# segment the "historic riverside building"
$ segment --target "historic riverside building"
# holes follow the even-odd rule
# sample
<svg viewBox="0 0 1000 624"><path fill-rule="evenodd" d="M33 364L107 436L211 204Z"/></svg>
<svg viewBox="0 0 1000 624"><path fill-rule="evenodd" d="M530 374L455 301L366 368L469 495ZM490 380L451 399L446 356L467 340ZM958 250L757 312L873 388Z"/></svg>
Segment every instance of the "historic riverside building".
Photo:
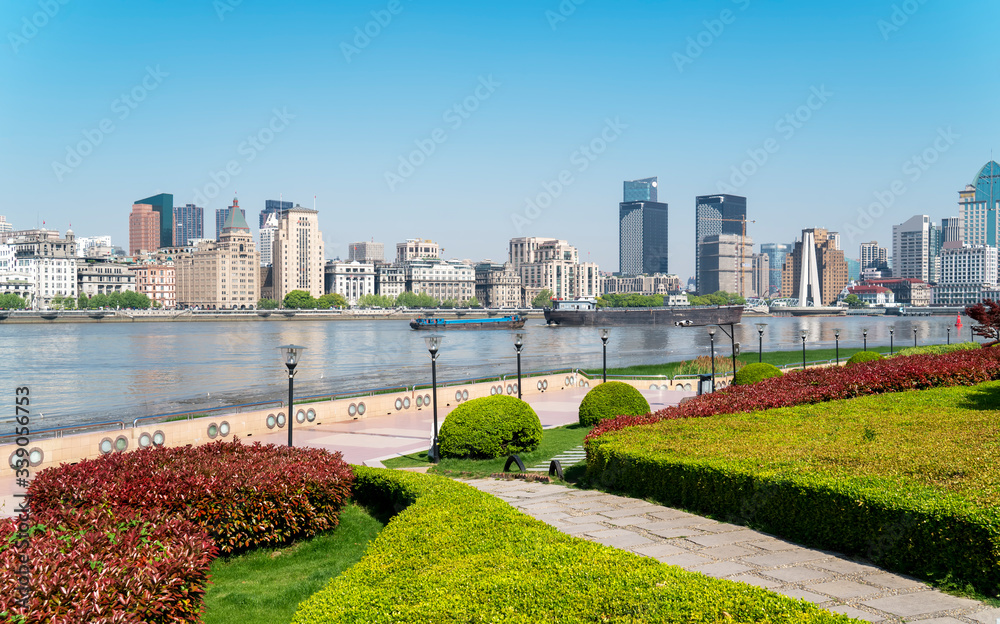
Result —
<svg viewBox="0 0 1000 624"><path fill-rule="evenodd" d="M6 239L7 244L13 249L13 265L9 273L16 275L15 281L21 281L24 277L33 288L31 305L35 309L43 309L48 307L55 296L77 297L76 258L76 245L73 230L67 230L65 238L60 238L58 231L44 229L34 230L16 231L3 235L0 242Z"/></svg>
<svg viewBox="0 0 1000 624"><path fill-rule="evenodd" d="M18 271L13 245L3 244L4 237L0 232L0 294L14 294L22 298L29 304L34 296L35 288L31 275L26 271Z"/></svg>
<svg viewBox="0 0 1000 624"><path fill-rule="evenodd" d="M172 261L166 262L154 262L135 265L131 265L129 268L135 277L135 292L146 295L150 300L165 309L172 309L176 307L176 271Z"/></svg>
<svg viewBox="0 0 1000 624"><path fill-rule="evenodd" d="M384 244L375 242L357 242L348 244L348 261L356 261L362 263L367 263L376 264L385 262L384 251Z"/></svg>
<svg viewBox="0 0 1000 624"><path fill-rule="evenodd" d="M406 291L406 272L403 266L383 264L375 264L376 276L376 294L388 297L396 297Z"/></svg>
<svg viewBox="0 0 1000 624"><path fill-rule="evenodd" d="M799 306L831 306L848 283L848 267L843 251L837 248L836 241L829 236L828 230L821 228L803 229L802 240L796 243L794 249L786 258L782 273L782 296L799 298Z"/></svg>
<svg viewBox="0 0 1000 624"><path fill-rule="evenodd" d="M655 274L631 277L618 276L602 278L602 294L639 294L648 296L657 295L665 295L678 292L681 288L681 282L679 276L675 275Z"/></svg>
<svg viewBox="0 0 1000 624"><path fill-rule="evenodd" d="M523 303L521 276L510 263L495 263L488 260L475 265L475 297L483 307L490 308L521 307Z"/></svg>
<svg viewBox="0 0 1000 624"><path fill-rule="evenodd" d="M440 258L441 250L440 245L430 240L422 239L408 239L407 241L397 244L396 264L400 265L411 260L416 260L435 259Z"/></svg>
<svg viewBox="0 0 1000 624"><path fill-rule="evenodd" d="M254 309L260 297L259 255L255 248L252 235L242 212L234 206L223 224L220 241L200 241L192 252L180 252L174 257L176 277L176 300L179 307L210 309Z"/></svg>
<svg viewBox="0 0 1000 624"><path fill-rule="evenodd" d="M753 240L740 234L720 234L705 236L699 245L698 252L698 286L700 294L709 294L719 291L737 293L744 298L752 296L752 274Z"/></svg>
<svg viewBox="0 0 1000 624"><path fill-rule="evenodd" d="M325 264L325 285L324 289L326 294L339 294L345 297L350 305L356 305L362 296L375 294L375 266L370 263L331 261Z"/></svg>
<svg viewBox="0 0 1000 624"><path fill-rule="evenodd" d="M475 293L475 269L470 265L457 261L443 261L439 259L429 259L425 260L411 260L404 263L406 291L418 294L424 293L439 301L450 299L460 303L474 297Z"/></svg>
<svg viewBox="0 0 1000 624"><path fill-rule="evenodd" d="M563 240L532 237L511 238L509 246L509 262L520 275L524 294L524 304L528 305L542 290L549 290L556 299L596 298L602 293L599 266L595 263L580 263L578 250Z"/></svg>
<svg viewBox="0 0 1000 624"><path fill-rule="evenodd" d="M91 260L78 260L76 271L77 286L78 292L91 297L99 294L106 295L136 290L136 276L130 269L130 265L112 262Z"/></svg>
<svg viewBox="0 0 1000 624"><path fill-rule="evenodd" d="M319 228L317 210L296 206L290 209L282 211L274 238L272 263L273 269L273 298L280 302L289 293L296 290L306 291L313 297L318 299L324 294L325 280L325 260L322 233Z"/></svg>
<svg viewBox="0 0 1000 624"><path fill-rule="evenodd" d="M134 204L129 219L129 252L131 256L144 252L154 252L161 248L160 241L160 214L154 211L151 204Z"/></svg>
<svg viewBox="0 0 1000 624"><path fill-rule="evenodd" d="M216 209L216 241L221 240L221 235L228 217L230 211L235 208L239 210L244 221L246 218L246 210L239 207L238 201L235 197L234 200L233 205L225 209Z"/></svg>
<svg viewBox="0 0 1000 624"><path fill-rule="evenodd" d="M669 209L668 204L657 202L657 177L624 182L623 202L619 204L620 274L624 276L649 275L669 272L668 255L668 225Z"/></svg>

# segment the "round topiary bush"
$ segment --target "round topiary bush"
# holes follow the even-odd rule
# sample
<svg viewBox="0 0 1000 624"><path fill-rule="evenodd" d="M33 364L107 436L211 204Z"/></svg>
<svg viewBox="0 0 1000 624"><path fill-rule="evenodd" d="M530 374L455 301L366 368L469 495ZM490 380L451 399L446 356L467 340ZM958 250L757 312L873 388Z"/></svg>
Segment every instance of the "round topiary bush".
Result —
<svg viewBox="0 0 1000 624"><path fill-rule="evenodd" d="M527 403L517 398L499 395L471 400L456 407L447 417L439 430L439 445L441 456L480 459L490 459L533 450L539 445L542 435L542 427L539 417Z"/></svg>
<svg viewBox="0 0 1000 624"><path fill-rule="evenodd" d="M765 363L754 363L743 367L735 375L733 381L733 385L750 385L772 377L778 377L783 374L781 370L771 364Z"/></svg>
<svg viewBox="0 0 1000 624"><path fill-rule="evenodd" d="M845 366L850 366L866 362L885 359L882 355L876 352L863 351L855 353L847 362Z"/></svg>
<svg viewBox="0 0 1000 624"><path fill-rule="evenodd" d="M638 390L628 384L621 382L612 381L598 385L589 391L581 403L579 410L579 423L584 426L593 426L602 420L621 415L645 415L651 411L648 403Z"/></svg>

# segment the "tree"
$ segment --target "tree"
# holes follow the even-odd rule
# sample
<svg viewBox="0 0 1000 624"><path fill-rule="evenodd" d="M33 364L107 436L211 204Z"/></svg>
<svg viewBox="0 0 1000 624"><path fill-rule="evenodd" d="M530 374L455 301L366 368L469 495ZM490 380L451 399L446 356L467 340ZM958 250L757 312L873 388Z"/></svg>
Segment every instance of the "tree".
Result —
<svg viewBox="0 0 1000 624"><path fill-rule="evenodd" d="M855 294L848 294L844 299L844 303L848 304L849 308L854 309L858 309L866 307L866 304Z"/></svg>
<svg viewBox="0 0 1000 624"><path fill-rule="evenodd" d="M692 305L712 306L735 305L746 305L746 300L737 293L731 293L724 291L717 291L708 295L696 296L688 294L689 302Z"/></svg>
<svg viewBox="0 0 1000 624"><path fill-rule="evenodd" d="M272 310L278 308L278 302L272 299L266 298L261 298L257 303L257 308L261 310Z"/></svg>
<svg viewBox="0 0 1000 624"><path fill-rule="evenodd" d="M396 304L400 306L411 308L430 308L438 306L438 301L426 293L421 293L405 292L396 297Z"/></svg>
<svg viewBox="0 0 1000 624"><path fill-rule="evenodd" d="M482 306L478 299L473 297L462 303L461 307L466 308L481 308Z"/></svg>
<svg viewBox="0 0 1000 624"><path fill-rule="evenodd" d="M102 308L106 307L110 307L110 302L107 295L102 293L99 293L89 299L89 308L92 309Z"/></svg>
<svg viewBox="0 0 1000 624"><path fill-rule="evenodd" d="M50 307L57 310L62 308L63 300L63 296L61 293L57 293L50 301Z"/></svg>
<svg viewBox="0 0 1000 624"><path fill-rule="evenodd" d="M85 293L81 292L78 297L77 302L77 307L82 310L89 308L89 298Z"/></svg>
<svg viewBox="0 0 1000 624"><path fill-rule="evenodd" d="M26 300L16 294L10 293L0 294L0 309L20 310L25 308L27 304Z"/></svg>
<svg viewBox="0 0 1000 624"><path fill-rule="evenodd" d="M441 308L449 309L453 309L459 306L456 300L450 298L442 301L440 304Z"/></svg>
<svg viewBox="0 0 1000 624"><path fill-rule="evenodd" d="M531 303L532 307L541 308L548 308L552 307L552 301L554 294L549 289L544 289L533 298Z"/></svg>
<svg viewBox="0 0 1000 624"><path fill-rule="evenodd" d="M389 308L394 307L398 304L394 297L383 295L367 294L360 297L358 301L358 306L364 308Z"/></svg>
<svg viewBox="0 0 1000 624"><path fill-rule="evenodd" d="M283 307L290 309L316 309L317 301L307 291L299 290L293 290L286 295L283 301Z"/></svg>
<svg viewBox="0 0 1000 624"><path fill-rule="evenodd" d="M973 333L991 341L983 346L993 346L1000 342L1000 303L991 299L987 299L982 302L966 308L965 314L980 324L972 327Z"/></svg>
<svg viewBox="0 0 1000 624"><path fill-rule="evenodd" d="M321 309L339 308L340 309L347 308L349 303L342 294L332 293L321 296L317 301L317 307Z"/></svg>

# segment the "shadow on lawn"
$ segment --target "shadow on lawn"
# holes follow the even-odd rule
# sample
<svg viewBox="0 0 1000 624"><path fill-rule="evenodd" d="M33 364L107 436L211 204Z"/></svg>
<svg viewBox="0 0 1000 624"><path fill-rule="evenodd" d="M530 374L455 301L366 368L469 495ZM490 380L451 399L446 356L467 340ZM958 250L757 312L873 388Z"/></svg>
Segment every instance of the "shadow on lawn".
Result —
<svg viewBox="0 0 1000 624"><path fill-rule="evenodd" d="M968 409L985 410L1000 410L1000 382L994 382L976 387L973 392L968 393L963 400L959 403L959 407Z"/></svg>

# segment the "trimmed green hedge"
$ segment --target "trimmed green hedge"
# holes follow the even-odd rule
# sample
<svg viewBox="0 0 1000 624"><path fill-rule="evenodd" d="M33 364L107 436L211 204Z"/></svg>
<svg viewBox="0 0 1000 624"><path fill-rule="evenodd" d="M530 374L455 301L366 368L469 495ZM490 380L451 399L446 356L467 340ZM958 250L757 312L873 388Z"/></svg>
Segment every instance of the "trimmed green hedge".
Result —
<svg viewBox="0 0 1000 624"><path fill-rule="evenodd" d="M439 432L439 445L442 457L485 459L492 459L533 450L538 447L542 437L542 427L539 417L527 403L514 397L498 395L475 399L459 405L448 415Z"/></svg>
<svg viewBox="0 0 1000 624"><path fill-rule="evenodd" d="M848 618L750 585L718 580L626 552L568 536L518 511L499 499L463 484L436 476L356 467L355 498L361 504L387 510L404 510L391 521L371 546L364 559L300 605L292 624L499 622L515 624L605 622L850 622Z"/></svg>
<svg viewBox="0 0 1000 624"><path fill-rule="evenodd" d="M783 374L781 370L771 364L765 363L754 363L741 368L735 375L733 381L733 385L750 385L772 377L778 377Z"/></svg>
<svg viewBox="0 0 1000 624"><path fill-rule="evenodd" d="M995 411L1000 383L993 382L975 387L944 388L701 419L672 420L610 432L587 442L588 476L595 484L633 496L699 512L717 514L800 543L864 557L886 568L929 580L968 585L994 597L1000 587L1000 508L996 486L1000 468Z"/></svg>
<svg viewBox="0 0 1000 624"><path fill-rule="evenodd" d="M581 403L579 410L579 424L590 427L597 424L602 420L621 415L645 415L651 411L648 403L638 390L626 383L614 381L610 381L596 386L588 392Z"/></svg>
<svg viewBox="0 0 1000 624"><path fill-rule="evenodd" d="M857 364L885 359L881 354L871 351L861 351L854 354L847 362L845 366L851 366Z"/></svg>
<svg viewBox="0 0 1000 624"><path fill-rule="evenodd" d="M911 347L903 349L897 352L895 357L902 357L916 355L940 355L957 351L972 350L981 348L980 343L970 342L965 342L948 345L934 345L918 347Z"/></svg>

